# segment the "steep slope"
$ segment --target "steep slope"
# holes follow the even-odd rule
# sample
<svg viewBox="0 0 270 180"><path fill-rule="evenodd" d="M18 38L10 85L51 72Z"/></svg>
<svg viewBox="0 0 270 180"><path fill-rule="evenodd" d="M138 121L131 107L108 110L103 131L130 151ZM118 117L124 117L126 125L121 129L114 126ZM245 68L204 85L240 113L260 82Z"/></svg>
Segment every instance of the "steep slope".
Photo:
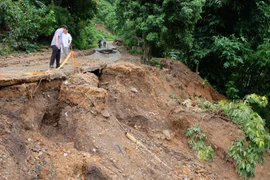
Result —
<svg viewBox="0 0 270 180"><path fill-rule="evenodd" d="M135 63L128 62L129 58L124 59L103 68L100 73L78 73L64 77L33 82L1 87L0 92L0 175L1 179L85 179L161 179L241 179L235 172L235 165L228 155L227 150L230 142L245 135L236 125L224 120L218 112L209 114L203 111L195 105L184 103L171 97L177 97L183 99L201 97L213 102L225 98L208 85L196 74L192 72L181 63L164 60L168 68L163 70ZM185 133L186 129L197 122L208 137L207 143L211 144L215 151L215 158L213 162L207 163L199 159L194 151L188 149L187 140ZM267 169L270 157L266 155L266 164L257 168L255 179L270 179ZM126 137L133 134L134 138Z"/></svg>

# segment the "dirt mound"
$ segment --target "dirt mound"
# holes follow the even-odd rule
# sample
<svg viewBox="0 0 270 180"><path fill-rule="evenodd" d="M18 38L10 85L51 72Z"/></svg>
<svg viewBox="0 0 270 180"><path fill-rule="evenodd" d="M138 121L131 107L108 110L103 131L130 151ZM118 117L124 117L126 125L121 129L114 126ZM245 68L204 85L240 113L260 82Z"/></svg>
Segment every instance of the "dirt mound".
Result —
<svg viewBox="0 0 270 180"><path fill-rule="evenodd" d="M226 121L217 113L210 114L199 109L191 104L178 102L177 98L183 99L201 97L213 102L224 98L206 84L198 75L190 71L181 63L164 60L167 64L167 68L162 70L156 68L125 61L120 61L108 65L95 75L91 73L81 73L72 75L66 80L59 79L45 80L29 83L1 87L0 94L0 177L4 179L81 179L99 179L103 180L112 179L194 179L241 179L235 172L235 165L228 155L227 150L232 141L239 137L244 137L243 133L236 125ZM208 138L207 142L215 149L215 160L211 163L207 163L199 159L193 151L188 148L187 141L185 134L186 128L198 123ZM270 175L266 173L270 160L266 155L266 164L257 168L257 179L269 179ZM126 136L133 135L138 141Z"/></svg>

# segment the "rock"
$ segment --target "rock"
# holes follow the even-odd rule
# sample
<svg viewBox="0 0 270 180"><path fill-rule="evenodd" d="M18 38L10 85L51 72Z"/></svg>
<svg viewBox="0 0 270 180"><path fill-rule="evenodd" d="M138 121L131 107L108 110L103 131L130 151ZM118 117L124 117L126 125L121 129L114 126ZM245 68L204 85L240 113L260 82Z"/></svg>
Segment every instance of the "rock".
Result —
<svg viewBox="0 0 270 180"><path fill-rule="evenodd" d="M135 88L131 88L130 91L136 93L138 93L138 90Z"/></svg>
<svg viewBox="0 0 270 180"><path fill-rule="evenodd" d="M24 166L22 170L25 172L27 172L29 170L25 167Z"/></svg>
<svg viewBox="0 0 270 180"><path fill-rule="evenodd" d="M96 110L90 110L91 113L96 116L98 114Z"/></svg>
<svg viewBox="0 0 270 180"><path fill-rule="evenodd" d="M30 149L34 152L37 152L37 154L40 150L41 152L41 149L38 143L37 145L36 145L32 148Z"/></svg>
<svg viewBox="0 0 270 180"><path fill-rule="evenodd" d="M162 135L158 134L156 135L157 139L160 139L162 137L160 136Z"/></svg>
<svg viewBox="0 0 270 180"><path fill-rule="evenodd" d="M106 110L104 111L101 112L101 113L103 117L108 118L110 117L110 115L108 111Z"/></svg>
<svg viewBox="0 0 270 180"><path fill-rule="evenodd" d="M184 168L182 173L191 179L193 179L193 173L192 172L189 168L185 167Z"/></svg>
<svg viewBox="0 0 270 180"><path fill-rule="evenodd" d="M179 106L175 108L171 111L175 114L178 114L184 110L180 107L182 106Z"/></svg>
<svg viewBox="0 0 270 180"><path fill-rule="evenodd" d="M171 135L169 130L163 130L163 134L164 134L166 139L170 141L171 139Z"/></svg>
<svg viewBox="0 0 270 180"><path fill-rule="evenodd" d="M200 169L195 172L197 173L201 173L199 174L203 173L207 173L208 172L204 169Z"/></svg>

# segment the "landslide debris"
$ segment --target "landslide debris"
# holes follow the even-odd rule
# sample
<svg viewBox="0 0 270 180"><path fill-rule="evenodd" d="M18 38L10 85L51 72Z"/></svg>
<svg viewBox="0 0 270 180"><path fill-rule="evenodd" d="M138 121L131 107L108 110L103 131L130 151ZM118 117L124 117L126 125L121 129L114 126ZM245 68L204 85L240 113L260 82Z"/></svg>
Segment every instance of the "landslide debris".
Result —
<svg viewBox="0 0 270 180"><path fill-rule="evenodd" d="M62 180L71 179L85 180L99 179L103 180L112 179L134 180L149 179L241 179L235 172L234 163L227 154L227 149L233 140L244 136L243 132L235 125L217 116L200 111L193 106L181 103L169 97L173 94L183 98L202 97L212 102L224 98L181 63L164 60L167 64L167 69L161 70L156 68L129 62L121 61L107 65L98 76L92 73L80 73L72 75L65 79L43 80L34 82L1 87L0 92L0 175L1 179L58 179ZM196 123L200 123L201 128L208 137L208 141L215 150L215 158L213 163L207 163L200 160L195 153L188 148L185 133L186 129ZM263 171L267 172L267 164L256 172L260 179L269 179L269 175L263 174ZM131 134L140 142L136 144L129 140L125 133Z"/></svg>

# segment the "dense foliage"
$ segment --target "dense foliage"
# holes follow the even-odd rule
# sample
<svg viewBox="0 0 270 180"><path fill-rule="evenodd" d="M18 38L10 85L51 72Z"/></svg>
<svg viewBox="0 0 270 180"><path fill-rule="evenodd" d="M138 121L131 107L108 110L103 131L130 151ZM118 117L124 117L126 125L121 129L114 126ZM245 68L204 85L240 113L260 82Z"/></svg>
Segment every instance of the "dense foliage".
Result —
<svg viewBox="0 0 270 180"><path fill-rule="evenodd" d="M243 130L246 135L246 139L240 139L232 144L229 148L229 154L237 163L236 172L240 174L243 178L251 177L255 176L254 170L255 168L256 162L263 163L263 158L265 149L270 148L270 135L268 131L265 127L265 120L261 118L261 116L251 108L251 105L255 104L261 107L265 107L268 103L267 98L263 96L263 97L259 96L255 94L252 94L245 97L243 101L239 101L233 102L223 101L219 103L219 107L223 109L225 114L231 117L233 121L241 126Z"/></svg>
<svg viewBox="0 0 270 180"><path fill-rule="evenodd" d="M202 12L202 8L205 2L204 0L193 0L189 1L175 0L168 0L162 1L158 0L150 1L144 1L116 0L117 14L119 18L119 23L123 25L121 31L125 35L124 38L130 41L134 45L138 45L142 44L144 52L143 57L144 62L148 62L152 55L157 56L162 56L164 51L169 47L181 44L182 49L189 49L192 45L192 36L195 24L200 18L200 13Z"/></svg>
<svg viewBox="0 0 270 180"><path fill-rule="evenodd" d="M144 52L143 56L144 62L149 62L152 56L158 57L167 56L182 61L195 71L197 69L198 73L222 93L226 95L230 98L240 98L250 93L255 93L270 96L269 86L270 82L270 52L269 48L270 18L270 5L268 0L252 0L248 1L232 0L212 0L208 1L202 0L167 0L143 1L117 0L115 4L118 18L118 23L122 27L119 31L128 45L133 46L139 45L143 47Z"/></svg>
<svg viewBox="0 0 270 180"><path fill-rule="evenodd" d="M198 73L217 90L231 99L238 99L242 98L247 94L255 93L261 95L270 96L270 17L270 4L268 0L252 0L248 1L234 0L212 0L208 1L202 0L167 0L143 1L117 0L115 4L117 13L118 24L122 27L119 31L128 46L142 46L144 52L142 58L146 63L150 63L152 56L157 57L170 57L173 59L182 61L192 69ZM257 112L270 122L270 105Z"/></svg>
<svg viewBox="0 0 270 180"><path fill-rule="evenodd" d="M191 67L200 62L200 74L204 77L221 92L231 98L237 98L242 97L249 93L257 93L263 95L270 95L269 86L270 80L269 76L270 72L270 65L269 36L270 30L270 6L269 1L255 0L246 1L232 0L227 0L223 1L207 1L203 7L202 18L195 26L193 48L188 51L182 58Z"/></svg>
<svg viewBox="0 0 270 180"><path fill-rule="evenodd" d="M33 43L36 38L41 35L49 35L54 30L51 26L55 21L54 12L49 10L44 4L39 1L32 3L27 0L22 0L14 1L10 0L6 0L0 3L0 9L2 13L0 15L0 22L3 34L2 34L2 41L6 44L15 49L30 51L36 48L37 44Z"/></svg>
<svg viewBox="0 0 270 180"><path fill-rule="evenodd" d="M116 16L116 6L114 4L115 1L113 0L112 2L103 0L100 0L97 7L98 9L97 19L98 19L100 23L104 23L102 24L109 29L113 34L117 35L118 31L118 23L117 25L118 20Z"/></svg>
<svg viewBox="0 0 270 180"><path fill-rule="evenodd" d="M89 33L85 33L87 27L97 11L96 1L92 0L87 0L67 1L57 0L53 1L49 0L42 0L38 1L32 0L19 0L15 1L11 0L4 0L0 2L0 27L1 43L6 47L17 50L30 51L36 50L41 43L49 45L55 30L65 23L69 27L69 31L74 38L73 45L78 48L84 48L88 46L87 40L90 38Z"/></svg>

